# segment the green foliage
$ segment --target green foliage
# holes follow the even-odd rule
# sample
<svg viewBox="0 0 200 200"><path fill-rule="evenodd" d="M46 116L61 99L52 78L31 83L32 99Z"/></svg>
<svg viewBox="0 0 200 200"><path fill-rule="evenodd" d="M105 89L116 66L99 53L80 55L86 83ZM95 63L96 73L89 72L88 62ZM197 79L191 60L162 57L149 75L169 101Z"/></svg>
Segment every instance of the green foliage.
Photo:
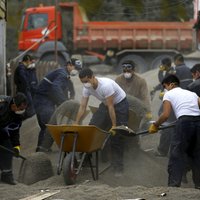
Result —
<svg viewBox="0 0 200 200"><path fill-rule="evenodd" d="M163 20L170 19L169 16L170 16L172 21L177 21L175 20L181 21L179 20L184 21L189 19L189 17L186 7L187 9L188 4L190 4L194 1L193 0L183 1L179 0L175 1L167 0L162 0L160 5L162 9L161 10L161 17Z"/></svg>
<svg viewBox="0 0 200 200"><path fill-rule="evenodd" d="M126 6L130 6L134 8L132 9L136 12L135 13L139 15L140 14L144 11L144 6L143 1L139 0L133 0L135 1L131 0L122 0L122 3Z"/></svg>
<svg viewBox="0 0 200 200"><path fill-rule="evenodd" d="M85 10L87 14L88 17L91 18L93 16L98 12L101 7L103 3L103 1L101 0L94 0L96 1L88 0L80 0L80 6L82 6Z"/></svg>

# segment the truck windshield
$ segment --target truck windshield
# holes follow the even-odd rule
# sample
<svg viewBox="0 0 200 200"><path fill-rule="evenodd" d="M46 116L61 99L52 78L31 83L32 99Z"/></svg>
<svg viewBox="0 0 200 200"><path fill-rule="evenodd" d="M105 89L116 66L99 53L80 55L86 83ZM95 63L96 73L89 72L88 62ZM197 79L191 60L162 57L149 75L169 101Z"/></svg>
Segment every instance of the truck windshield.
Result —
<svg viewBox="0 0 200 200"><path fill-rule="evenodd" d="M36 13L38 14L30 14L28 17L28 25L27 29L30 30L41 28L43 28L47 26L48 22L48 15L46 14Z"/></svg>

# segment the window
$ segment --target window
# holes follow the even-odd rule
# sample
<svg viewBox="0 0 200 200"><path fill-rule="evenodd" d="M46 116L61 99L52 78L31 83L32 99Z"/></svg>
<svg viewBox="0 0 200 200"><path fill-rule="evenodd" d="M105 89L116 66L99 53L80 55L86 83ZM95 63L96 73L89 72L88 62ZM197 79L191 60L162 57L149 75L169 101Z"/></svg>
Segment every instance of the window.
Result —
<svg viewBox="0 0 200 200"><path fill-rule="evenodd" d="M27 26L28 30L36 29L41 28L42 28L46 27L48 24L48 15L46 14L30 14L28 18L28 28Z"/></svg>

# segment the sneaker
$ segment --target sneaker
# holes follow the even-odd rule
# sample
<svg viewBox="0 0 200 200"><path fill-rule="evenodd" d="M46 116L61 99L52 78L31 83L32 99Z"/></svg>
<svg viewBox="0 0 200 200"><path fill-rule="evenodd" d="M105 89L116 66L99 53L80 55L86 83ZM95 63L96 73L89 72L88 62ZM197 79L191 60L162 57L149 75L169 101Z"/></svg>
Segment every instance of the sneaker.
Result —
<svg viewBox="0 0 200 200"><path fill-rule="evenodd" d="M13 176L12 172L2 172L1 177L1 181L8 184L12 185L16 185L17 184L13 177Z"/></svg>

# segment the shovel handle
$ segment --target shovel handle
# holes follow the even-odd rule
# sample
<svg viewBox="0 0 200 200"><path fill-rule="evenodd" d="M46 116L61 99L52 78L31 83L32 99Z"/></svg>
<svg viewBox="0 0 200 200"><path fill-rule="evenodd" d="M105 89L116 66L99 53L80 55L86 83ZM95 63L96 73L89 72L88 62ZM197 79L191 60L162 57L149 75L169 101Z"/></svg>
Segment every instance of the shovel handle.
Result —
<svg viewBox="0 0 200 200"><path fill-rule="evenodd" d="M176 124L177 123L174 123L164 126L159 127L158 130L162 130L174 127ZM149 133L149 131L148 130L144 130L144 131L139 132L135 134L135 136L142 135Z"/></svg>
<svg viewBox="0 0 200 200"><path fill-rule="evenodd" d="M18 157L24 160L26 160L26 158L21 155L16 155L16 153L10 149L5 147L1 145L0 144L0 148L1 148L11 153L16 157L18 158Z"/></svg>

